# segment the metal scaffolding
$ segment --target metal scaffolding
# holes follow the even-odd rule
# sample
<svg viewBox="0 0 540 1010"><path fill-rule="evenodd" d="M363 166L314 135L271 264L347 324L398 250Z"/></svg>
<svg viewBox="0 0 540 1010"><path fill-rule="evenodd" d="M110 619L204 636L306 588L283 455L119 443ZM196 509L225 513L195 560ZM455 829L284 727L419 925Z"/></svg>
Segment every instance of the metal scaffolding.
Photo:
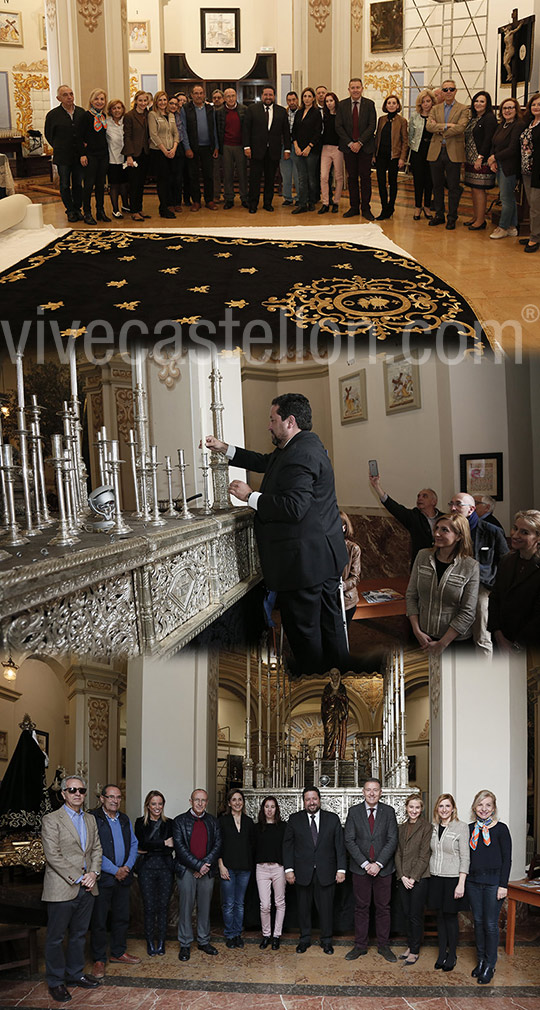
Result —
<svg viewBox="0 0 540 1010"><path fill-rule="evenodd" d="M470 98L477 91L485 88L487 60L488 0L404 0L403 25L403 93L405 110L413 109L418 92L426 87L438 87L444 78L454 79L461 93L460 100L465 101L466 94Z"/></svg>

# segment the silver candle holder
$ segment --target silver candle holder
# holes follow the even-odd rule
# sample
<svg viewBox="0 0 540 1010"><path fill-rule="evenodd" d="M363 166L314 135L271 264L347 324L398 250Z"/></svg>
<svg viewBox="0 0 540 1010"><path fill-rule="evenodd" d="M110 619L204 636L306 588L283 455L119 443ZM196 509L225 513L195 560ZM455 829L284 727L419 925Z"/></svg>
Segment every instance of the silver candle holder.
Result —
<svg viewBox="0 0 540 1010"><path fill-rule="evenodd" d="M172 472L171 457L166 455L164 458L165 459L164 470L167 478L168 494L168 509L162 514L166 518L180 519L180 517L178 512L174 506L172 487Z"/></svg>
<svg viewBox="0 0 540 1010"><path fill-rule="evenodd" d="M209 494L209 462L208 453L204 452L202 454L202 463L200 467L203 475L203 503L201 513L205 515L211 515L213 510L212 509Z"/></svg>
<svg viewBox="0 0 540 1010"><path fill-rule="evenodd" d="M133 429L130 428L127 442L130 453L130 459L134 492L136 505L135 512L132 513L132 517L136 519L143 519L143 514L141 508L141 496L139 490L139 476L137 468L137 442Z"/></svg>
<svg viewBox="0 0 540 1010"><path fill-rule="evenodd" d="M26 428L23 360L23 352L17 352L16 359L17 392L18 404L17 411L21 477L22 483L25 518L25 525L24 536L34 536L38 531L33 528L30 486L30 476L28 460L27 432Z"/></svg>
<svg viewBox="0 0 540 1010"><path fill-rule="evenodd" d="M148 466L151 472L152 492L151 513L151 517L148 521L148 525L154 527L158 527L166 525L166 521L160 514L159 510L157 484L157 469L159 465L157 457L157 445L150 445L150 458Z"/></svg>
<svg viewBox="0 0 540 1010"><path fill-rule="evenodd" d="M0 456L5 493L6 533L2 541L2 546L17 546L30 542L21 530L16 518L14 494L13 486L15 478L15 469L13 465L13 459L12 446L7 444L1 446L1 458Z"/></svg>
<svg viewBox="0 0 540 1010"><path fill-rule="evenodd" d="M114 525L111 530L111 534L124 535L132 532L132 528L123 519L120 507L120 498L119 475L120 467L124 461L119 459L119 445L118 440L111 440L111 449L108 463L111 477L115 500L115 520Z"/></svg>
<svg viewBox="0 0 540 1010"><path fill-rule="evenodd" d="M53 538L49 541L49 545L56 546L68 546L80 541L73 531L68 516L66 505L64 471L64 454L62 436L56 433L52 438L52 452L51 461L54 468L58 500L59 524L57 532Z"/></svg>
<svg viewBox="0 0 540 1010"><path fill-rule="evenodd" d="M193 513L188 509L187 501L185 475L186 465L184 451L182 448L177 450L179 460L178 467L180 473L182 500L182 505L180 515L181 519L193 519L194 517Z"/></svg>
<svg viewBox="0 0 540 1010"><path fill-rule="evenodd" d="M43 454L43 436L41 435L40 420L42 409L37 403L37 397L32 393L30 410L31 418L31 428L32 436L35 442L37 457L37 480L41 502L41 508L44 526L52 525L54 521L49 512L47 497L45 476Z"/></svg>

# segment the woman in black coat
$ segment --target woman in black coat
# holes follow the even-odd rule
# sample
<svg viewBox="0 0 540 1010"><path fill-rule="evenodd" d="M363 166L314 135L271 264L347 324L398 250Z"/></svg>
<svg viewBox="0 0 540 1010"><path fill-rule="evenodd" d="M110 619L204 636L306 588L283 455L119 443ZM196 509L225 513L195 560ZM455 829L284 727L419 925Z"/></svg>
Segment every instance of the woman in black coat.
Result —
<svg viewBox="0 0 540 1010"><path fill-rule="evenodd" d="M147 795L144 802L144 814L135 821L134 829L139 845L139 856L137 862L137 871L144 912L144 926L148 956L163 955L165 951L165 943L168 907L173 888L174 869L172 832L174 823L164 815L165 798L161 792L152 789Z"/></svg>
<svg viewBox="0 0 540 1010"><path fill-rule="evenodd" d="M107 138L107 121L105 110L107 100L106 93L101 89L94 89L90 94L89 107L81 124L81 136L83 147L80 160L83 168L83 211L85 224L96 225L96 220L104 222L110 222L110 218L104 212L104 197L109 157ZM95 190L96 218L93 217L91 210L91 195Z"/></svg>
<svg viewBox="0 0 540 1010"><path fill-rule="evenodd" d="M498 561L495 583L490 595L488 629L492 632L497 648L504 652L522 651L526 646L540 643L540 510L528 510L516 513L510 536L511 551Z"/></svg>
<svg viewBox="0 0 540 1010"><path fill-rule="evenodd" d="M471 117L465 129L465 138L466 160L464 178L465 183L471 187L473 210L473 219L465 224L473 231L486 229L487 190L495 184L495 175L488 163L493 138L497 125L495 114L493 113L491 96L485 91L480 91L473 96L471 107Z"/></svg>
<svg viewBox="0 0 540 1010"><path fill-rule="evenodd" d="M139 91L134 96L133 107L124 118L124 144L123 153L126 159L126 171L130 197L130 208L133 221L143 221L148 215L142 214L144 186L149 158L149 140L148 113L147 109L148 99L147 92Z"/></svg>
<svg viewBox="0 0 540 1010"><path fill-rule="evenodd" d="M493 979L497 958L499 935L498 923L501 906L506 897L511 866L512 844L508 827L498 820L496 797L490 790L480 790L472 802L472 812L475 819L469 826L470 867L466 883L466 892L474 917L477 963L471 974L481 986L487 984Z"/></svg>
<svg viewBox="0 0 540 1010"><path fill-rule="evenodd" d="M491 170L497 172L497 180L502 208L498 227L491 233L490 238L499 239L518 236L518 216L515 192L517 179L520 174L520 137L525 125L517 99L510 97L502 102L500 108L500 121L493 136L490 156L488 158L488 164Z"/></svg>
<svg viewBox="0 0 540 1010"><path fill-rule="evenodd" d="M306 87L301 94L301 105L296 113L292 130L292 140L297 158L298 186L298 206L293 210L292 214L299 214L314 210L317 199L319 186L319 161L318 156L322 132L322 120L320 112L316 105L315 91L310 87Z"/></svg>
<svg viewBox="0 0 540 1010"><path fill-rule="evenodd" d="M255 826L251 818L244 813L245 799L243 792L239 789L231 789L227 796L228 813L224 814L219 821L222 837L222 849L218 863L221 880L221 893L225 940L227 948L244 948L244 942L242 936L245 894L254 864Z"/></svg>

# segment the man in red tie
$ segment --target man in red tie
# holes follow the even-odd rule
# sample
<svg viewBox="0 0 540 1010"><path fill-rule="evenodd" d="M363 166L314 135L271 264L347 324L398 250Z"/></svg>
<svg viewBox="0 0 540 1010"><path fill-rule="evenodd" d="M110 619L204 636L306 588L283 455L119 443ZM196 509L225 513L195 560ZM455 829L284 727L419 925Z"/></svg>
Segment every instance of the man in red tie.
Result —
<svg viewBox="0 0 540 1010"><path fill-rule="evenodd" d="M360 78L352 78L349 83L349 98L339 103L336 115L336 129L340 142L340 149L343 153L348 177L350 208L342 215L347 218L359 216L361 207L363 217L368 220L375 220L370 208L371 190L371 169L372 159L375 149L376 110L373 102L363 97L363 85Z"/></svg>
<svg viewBox="0 0 540 1010"><path fill-rule="evenodd" d="M390 908L394 855L398 841L398 829L394 809L381 801L382 787L379 779L368 779L364 785L364 803L350 807L344 831L345 844L350 856L350 867L353 877L353 888L355 904L355 945L346 955L346 960L354 960L367 953L370 908L372 899L375 905L376 927L378 952L390 963L397 960L389 945L391 919Z"/></svg>

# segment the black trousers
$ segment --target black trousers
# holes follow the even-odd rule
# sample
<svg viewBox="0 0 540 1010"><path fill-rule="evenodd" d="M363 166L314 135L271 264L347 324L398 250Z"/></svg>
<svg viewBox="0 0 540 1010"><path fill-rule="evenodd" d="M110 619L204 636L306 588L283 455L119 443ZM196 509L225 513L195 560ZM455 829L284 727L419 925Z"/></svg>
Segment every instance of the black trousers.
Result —
<svg viewBox="0 0 540 1010"><path fill-rule="evenodd" d="M296 664L295 674L313 674L326 672L334 666L345 672L349 667L350 660L344 627L339 594L339 576L329 578L319 585L277 593L283 626Z"/></svg>
<svg viewBox="0 0 540 1010"><path fill-rule="evenodd" d="M457 220L460 197L463 191L460 184L461 162L453 162L449 159L446 147L444 144L436 161L430 162L433 186L433 202L436 217L443 217L445 212L444 197L445 184L448 189L448 220Z"/></svg>
<svg viewBox="0 0 540 1010"><path fill-rule="evenodd" d="M173 888L174 878L172 859L167 857L167 864L162 856L154 856L145 859L139 871L138 879L143 903L144 917L144 930L146 940L150 942L165 940L167 927L167 912Z"/></svg>
<svg viewBox="0 0 540 1010"><path fill-rule="evenodd" d="M148 168L149 155L142 152L133 159L137 162L137 167L129 168L125 170L129 187L130 207L131 213L141 213L143 204L143 197L145 181Z"/></svg>
<svg viewBox="0 0 540 1010"><path fill-rule="evenodd" d="M437 916L437 924L439 951L439 960L442 961L446 959L449 961L455 960L456 956L459 931L458 916L458 912L446 913L439 909Z"/></svg>
<svg viewBox="0 0 540 1010"><path fill-rule="evenodd" d="M344 153L344 157L348 178L348 182L350 206L354 212L358 212L361 206L363 212L370 209L371 191L372 193L371 175L372 155L364 153L362 149L356 154L347 149Z"/></svg>
<svg viewBox="0 0 540 1010"><path fill-rule="evenodd" d="M335 883L325 886L321 885L315 873L311 882L307 885L296 884L298 917L300 932L300 942L309 944L311 940L311 922L312 904L314 900L319 917L321 943L331 943L333 932L333 904L335 888Z"/></svg>
<svg viewBox="0 0 540 1010"><path fill-rule="evenodd" d="M383 212L393 212L394 210L397 193L397 189L398 169L399 159L395 158L388 159L378 158L376 164L376 169L379 193Z"/></svg>
<svg viewBox="0 0 540 1010"><path fill-rule="evenodd" d="M257 209L260 194L261 180L264 175L263 194L263 205L267 207L271 206L273 200L275 179L279 163L279 159L275 160L271 158L268 149L262 159L251 158L250 163L249 186L249 206L253 209Z"/></svg>
<svg viewBox="0 0 540 1010"><path fill-rule="evenodd" d="M86 167L83 171L83 209L85 214L91 214L91 199L92 191L95 190L96 213L103 213L104 207L104 192L108 166L108 154L101 155L88 155L88 163Z"/></svg>
<svg viewBox="0 0 540 1010"><path fill-rule="evenodd" d="M49 986L54 987L64 984L65 980L80 978L84 971L85 955L85 940L94 905L95 899L91 893L81 887L76 898L70 900L55 902L47 902L48 921L45 948L46 979ZM67 935L67 947L64 953L64 940Z"/></svg>
<svg viewBox="0 0 540 1010"><path fill-rule="evenodd" d="M201 171L203 182L204 200L206 204L212 202L214 198L213 165L213 149L208 146L204 146L193 152L194 155L192 159L188 159L191 184L191 198L194 203L201 203L201 193L199 175L199 170Z"/></svg>
<svg viewBox="0 0 540 1010"><path fill-rule="evenodd" d="M404 916L406 921L406 931L408 946L411 954L418 954L423 937L424 923L424 911L427 898L428 878L424 878L415 882L414 887L409 890L399 881L399 894Z"/></svg>
<svg viewBox="0 0 540 1010"><path fill-rule="evenodd" d="M427 160L427 149L423 149L421 144L419 151L410 151L410 163L413 177L415 200L415 207L429 207L431 204L432 190L432 180L430 166Z"/></svg>
<svg viewBox="0 0 540 1010"><path fill-rule="evenodd" d="M172 202L172 187L174 172L174 159L169 158L161 151L152 151L153 160L152 165L156 181L160 213L167 210L170 202Z"/></svg>
<svg viewBox="0 0 540 1010"><path fill-rule="evenodd" d="M180 143L177 148L177 151L172 163L170 187L170 192L167 204L169 206L180 206L182 202L182 193L184 169L186 159L185 158L183 147Z"/></svg>
<svg viewBox="0 0 540 1010"><path fill-rule="evenodd" d="M114 957L121 957L126 950L127 944L127 934L130 917L130 886L115 880L112 886L101 886L99 894L96 898L91 921L91 948L93 960L106 962L109 939L107 926L109 918L110 938L110 954Z"/></svg>
<svg viewBox="0 0 540 1010"><path fill-rule="evenodd" d="M83 197L83 169L80 163L78 156L71 164L58 164L57 167L59 178L60 195L67 212L80 211Z"/></svg>

